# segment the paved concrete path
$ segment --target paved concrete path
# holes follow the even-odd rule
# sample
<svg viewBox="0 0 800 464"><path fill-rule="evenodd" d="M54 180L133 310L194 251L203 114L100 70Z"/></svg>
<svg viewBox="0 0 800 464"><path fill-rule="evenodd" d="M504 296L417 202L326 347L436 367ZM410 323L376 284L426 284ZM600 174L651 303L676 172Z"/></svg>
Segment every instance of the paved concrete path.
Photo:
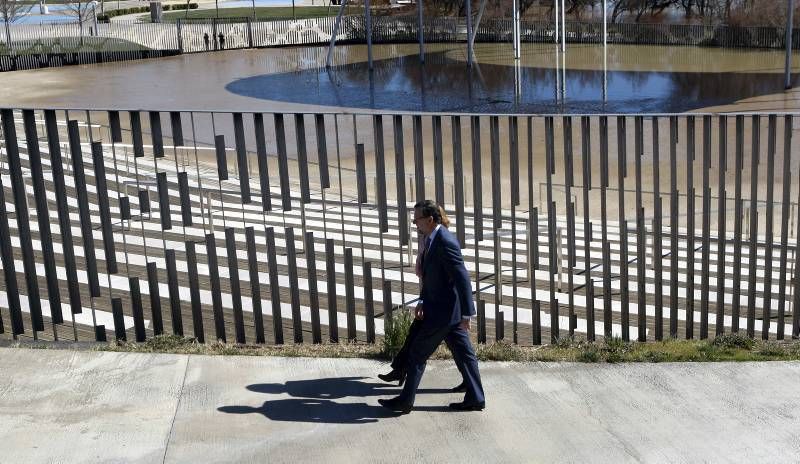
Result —
<svg viewBox="0 0 800 464"><path fill-rule="evenodd" d="M397 418L383 411L376 399L396 394L397 389L371 377L386 368L379 362L364 360L257 357L218 357L0 348L0 462L482 462L796 462L800 457L800 363L633 364L617 365L482 363L481 368L489 406L482 412L449 412L445 405L460 398L444 391L459 380L452 361L430 362L414 412Z"/></svg>

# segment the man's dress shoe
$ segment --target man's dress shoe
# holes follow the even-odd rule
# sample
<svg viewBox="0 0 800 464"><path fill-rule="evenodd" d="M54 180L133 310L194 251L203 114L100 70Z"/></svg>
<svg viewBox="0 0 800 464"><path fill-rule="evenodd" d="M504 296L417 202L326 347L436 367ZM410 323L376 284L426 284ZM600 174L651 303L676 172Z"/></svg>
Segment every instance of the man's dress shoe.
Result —
<svg viewBox="0 0 800 464"><path fill-rule="evenodd" d="M407 375L403 372L395 370L393 370L386 374L378 374L378 378L383 381L390 382L399 381L399 386L402 386Z"/></svg>
<svg viewBox="0 0 800 464"><path fill-rule="evenodd" d="M485 402L469 403L463 402L458 403L452 403L449 405L450 409L461 411L482 411L485 407Z"/></svg>
<svg viewBox="0 0 800 464"><path fill-rule="evenodd" d="M396 397L391 399L378 399L379 404L386 408L399 413L406 414L410 412L412 408L412 405L399 401Z"/></svg>
<svg viewBox="0 0 800 464"><path fill-rule="evenodd" d="M467 391L467 386L465 381L462 381L458 386L454 387L450 390L450 392L455 393L463 393Z"/></svg>

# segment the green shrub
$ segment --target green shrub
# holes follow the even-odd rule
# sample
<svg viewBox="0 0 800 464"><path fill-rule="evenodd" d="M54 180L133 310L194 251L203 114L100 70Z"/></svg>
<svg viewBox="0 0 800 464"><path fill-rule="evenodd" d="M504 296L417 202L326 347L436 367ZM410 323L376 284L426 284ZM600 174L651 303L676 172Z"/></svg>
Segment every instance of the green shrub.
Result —
<svg viewBox="0 0 800 464"><path fill-rule="evenodd" d="M169 5L165 5L164 7L164 11L171 11L191 9L195 9L199 8L197 3L192 3L188 4L188 8L186 3L179 3L177 4Z"/></svg>
<svg viewBox="0 0 800 464"><path fill-rule="evenodd" d="M622 351L612 351L606 354L606 362L611 363L618 363L623 361L624 360L623 353Z"/></svg>
<svg viewBox="0 0 800 464"><path fill-rule="evenodd" d="M606 348L609 352L624 352L628 348L630 344L622 340L622 338L618 336L614 336L613 338L609 338L605 340Z"/></svg>
<svg viewBox="0 0 800 464"><path fill-rule="evenodd" d="M101 18L108 19L113 17L131 14L142 13L147 13L151 10L149 6L145 6L143 7L138 7L124 8L110 11L102 15L97 16L99 21Z"/></svg>
<svg viewBox="0 0 800 464"><path fill-rule="evenodd" d="M715 338L712 343L714 346L727 349L739 349L752 350L754 347L756 342L752 339L741 333L730 333Z"/></svg>
<svg viewBox="0 0 800 464"><path fill-rule="evenodd" d="M559 348L565 349L573 347L575 343L574 337L565 335L566 336L561 336L557 337L555 345Z"/></svg>
<svg viewBox="0 0 800 464"><path fill-rule="evenodd" d="M393 357L399 351L408 335L410 327L414 319L413 314L409 311L401 310L394 312L391 324L387 324L385 328L385 334L383 340L383 352L388 356Z"/></svg>
<svg viewBox="0 0 800 464"><path fill-rule="evenodd" d="M795 356L800 356L800 342L795 341L788 347L788 351L790 355Z"/></svg>
<svg viewBox="0 0 800 464"><path fill-rule="evenodd" d="M479 345L478 355L480 360L491 361L519 361L523 354L518 346L512 344L506 341L499 341L494 343L485 345Z"/></svg>
<svg viewBox="0 0 800 464"><path fill-rule="evenodd" d="M762 344L761 345L758 351L759 354L763 356L776 357L781 357L787 354L786 349L780 344L776 342L767 341Z"/></svg>
<svg viewBox="0 0 800 464"><path fill-rule="evenodd" d="M146 13L150 12L150 6L143 6L141 7L136 7L124 8L110 11L102 15L98 15L98 21L107 21L113 17L131 14ZM188 5L185 2L180 4L168 5L163 5L163 11L186 10ZM187 9L198 9L198 4L196 3L190 3Z"/></svg>
<svg viewBox="0 0 800 464"><path fill-rule="evenodd" d="M144 344L146 351L160 352L167 351L167 352L175 350L182 347L186 347L197 343L197 341L193 338L184 337L176 335L158 335L147 340Z"/></svg>
<svg viewBox="0 0 800 464"><path fill-rule="evenodd" d="M663 352L659 351L647 351L643 357L644 361L653 363L664 362L667 358L667 354Z"/></svg>
<svg viewBox="0 0 800 464"><path fill-rule="evenodd" d="M582 347L580 352L577 357L577 361L587 363L596 363L600 361L601 357L600 351L595 344L587 344Z"/></svg>

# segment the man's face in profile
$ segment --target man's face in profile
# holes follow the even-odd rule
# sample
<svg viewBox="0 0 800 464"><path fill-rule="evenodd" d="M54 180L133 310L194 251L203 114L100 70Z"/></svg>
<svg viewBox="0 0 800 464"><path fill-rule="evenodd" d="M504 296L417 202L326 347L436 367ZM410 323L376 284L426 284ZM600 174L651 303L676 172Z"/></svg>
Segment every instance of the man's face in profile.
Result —
<svg viewBox="0 0 800 464"><path fill-rule="evenodd" d="M416 225L418 232L422 234L427 236L432 232L435 227L435 223L432 216L423 216L421 209L415 207L414 212L413 223Z"/></svg>

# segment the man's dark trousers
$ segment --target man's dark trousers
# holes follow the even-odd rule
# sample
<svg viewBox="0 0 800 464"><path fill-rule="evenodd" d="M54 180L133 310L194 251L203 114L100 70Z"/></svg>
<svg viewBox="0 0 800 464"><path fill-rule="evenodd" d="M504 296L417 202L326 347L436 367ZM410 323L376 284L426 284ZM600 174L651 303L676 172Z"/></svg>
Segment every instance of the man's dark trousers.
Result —
<svg viewBox="0 0 800 464"><path fill-rule="evenodd" d="M464 402L468 404L481 403L485 402L484 392L479 374L477 357L471 344L468 332L458 324L439 327L422 323L418 333L413 340L409 349L406 381L398 400L405 404L414 404L415 395L425 369L427 360L435 351L441 342L445 341L452 352L456 363L463 376L467 386Z"/></svg>
<svg viewBox="0 0 800 464"><path fill-rule="evenodd" d="M414 342L414 341L419 335L422 328L422 320L415 318L409 328L409 331L403 345L390 364L393 371L406 372L408 367L410 349ZM457 364L457 367L462 374L462 376L466 379L461 365ZM448 344L448 349L452 351L452 347ZM444 340L447 344L447 339Z"/></svg>
<svg viewBox="0 0 800 464"><path fill-rule="evenodd" d="M418 335L422 327L422 321L418 319L414 319L411 324L407 335L401 348L395 356L391 363L392 370L396 371L405 372L408 364L408 358L410 347Z"/></svg>
<svg viewBox="0 0 800 464"><path fill-rule="evenodd" d="M462 319L475 315L469 275L464 265L459 243L455 237L444 227L440 227L428 246L422 267L421 298L423 302L424 317L419 331L411 342L408 357L407 378L402 392L396 400L400 403L413 406L415 395L428 359L443 340L447 343L466 383L467 390L464 401L467 404L485 403L485 399L479 375L477 358L471 344L468 331L461 326Z"/></svg>

